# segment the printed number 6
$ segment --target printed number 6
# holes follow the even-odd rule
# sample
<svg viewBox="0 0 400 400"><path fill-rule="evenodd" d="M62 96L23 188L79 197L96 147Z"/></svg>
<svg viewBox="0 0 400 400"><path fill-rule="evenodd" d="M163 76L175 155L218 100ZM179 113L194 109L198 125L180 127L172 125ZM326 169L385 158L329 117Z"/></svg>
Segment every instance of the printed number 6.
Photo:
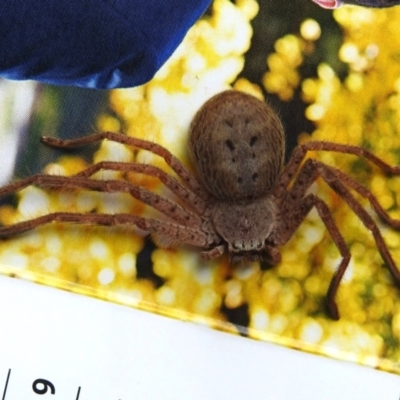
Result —
<svg viewBox="0 0 400 400"><path fill-rule="evenodd" d="M47 393L48 389L50 389L51 393L51 394L55 394L55 388L53 384L49 381L44 379L37 379L33 382L32 387L33 391L37 394L42 395ZM43 385L43 388L38 388L37 386L39 385Z"/></svg>

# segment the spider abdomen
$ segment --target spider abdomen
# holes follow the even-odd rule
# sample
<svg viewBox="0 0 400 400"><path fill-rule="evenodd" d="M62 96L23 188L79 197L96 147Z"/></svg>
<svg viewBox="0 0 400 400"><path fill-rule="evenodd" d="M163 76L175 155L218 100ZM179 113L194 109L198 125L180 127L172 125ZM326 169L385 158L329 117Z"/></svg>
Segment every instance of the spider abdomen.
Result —
<svg viewBox="0 0 400 400"><path fill-rule="evenodd" d="M284 132L279 119L274 111L265 103L250 95L240 92L231 90L220 93L208 100L198 112L192 122L189 135L189 147L192 158L200 178L208 190L217 198L225 200L233 199L258 198L266 194L273 186L277 180L282 169L284 158Z"/></svg>

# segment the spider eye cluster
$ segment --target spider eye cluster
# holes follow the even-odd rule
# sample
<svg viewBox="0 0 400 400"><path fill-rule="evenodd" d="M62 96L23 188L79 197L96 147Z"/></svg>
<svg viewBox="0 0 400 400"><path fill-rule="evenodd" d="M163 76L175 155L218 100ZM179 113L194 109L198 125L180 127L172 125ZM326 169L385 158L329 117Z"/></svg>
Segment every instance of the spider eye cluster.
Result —
<svg viewBox="0 0 400 400"><path fill-rule="evenodd" d="M284 158L285 140L282 124L274 111L265 103L250 95L232 90L215 95L203 105L195 116L190 127L189 140L189 149L199 177L206 188L217 198L223 200L234 199L257 198L266 194L274 186L282 170Z"/></svg>

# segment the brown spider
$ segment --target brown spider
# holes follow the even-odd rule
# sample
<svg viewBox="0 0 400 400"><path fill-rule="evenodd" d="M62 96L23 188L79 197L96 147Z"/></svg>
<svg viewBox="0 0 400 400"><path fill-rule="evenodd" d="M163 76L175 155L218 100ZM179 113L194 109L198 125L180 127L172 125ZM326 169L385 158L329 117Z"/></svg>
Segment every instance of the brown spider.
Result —
<svg viewBox="0 0 400 400"><path fill-rule="evenodd" d="M104 132L73 140L65 140L43 137L41 141L53 147L70 149L105 139L147 150L163 158L181 180L176 179L157 167L145 164L102 161L73 176L67 177L38 174L1 188L0 196L5 196L32 184L42 187L66 189L75 188L104 192L126 192L165 215L170 220L161 220L126 214L106 214L57 212L0 228L0 237L8 237L53 221L111 226L120 225L133 225L175 243L190 244L200 248L204 259L219 257L227 250L233 263L243 260L263 260L272 265L278 264L281 258L278 248L289 240L310 211L314 206L343 258L331 281L327 295L329 312L334 319L340 319L335 297L339 284L350 261L350 252L325 202L313 194L306 194L310 186L319 176L340 196L344 199L366 227L372 232L378 248L396 283L400 285L400 274L376 223L354 197L351 190L366 198L381 219L394 228L400 228L400 222L389 217L376 198L369 190L341 171L314 159L304 159L308 150L330 151L355 155L365 158L389 174L400 174L400 166L392 167L368 151L360 147L320 141L306 143L297 147L285 168L283 168L285 140L281 121L268 105L252 96L236 91L225 91L208 100L196 114L190 126L189 149L201 183L183 164L166 149L154 143L111 132ZM118 180L96 180L89 177L99 170L109 170L140 173L156 177L182 201L182 206L135 184Z"/></svg>

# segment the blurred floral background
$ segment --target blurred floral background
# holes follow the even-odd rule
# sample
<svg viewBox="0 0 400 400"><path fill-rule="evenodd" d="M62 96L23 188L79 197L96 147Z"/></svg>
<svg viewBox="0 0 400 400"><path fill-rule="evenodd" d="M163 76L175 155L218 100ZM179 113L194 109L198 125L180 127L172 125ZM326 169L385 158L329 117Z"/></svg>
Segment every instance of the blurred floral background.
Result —
<svg viewBox="0 0 400 400"><path fill-rule="evenodd" d="M287 136L287 159L296 143L311 140L327 140L366 147L392 165L400 163L400 6L382 11L347 5L333 12L320 9L308 0L265 0L215 0L212 6L193 28L168 62L148 84L132 89L101 91L57 87L26 82L0 82L0 99L4 112L0 119L0 145L15 162L11 168L1 167L2 183L41 171L51 174L71 175L100 160L131 161L151 163L170 171L162 160L146 152L105 141L98 146L68 153L47 148L39 142L42 135L72 138L103 130L116 131L162 144L190 167L186 146L188 126L197 109L212 95L229 88L245 91L269 102L280 114ZM337 195L319 180L311 189L328 203L349 247L353 257L337 296L341 319L333 322L326 313L325 295L334 270L340 262L340 255L316 212L312 211L295 235L282 250L282 264L270 269L255 262L232 270L226 257L210 262L203 262L194 248L164 249L157 247L145 233L137 229L58 225L43 226L28 233L0 241L0 271L5 274L59 287L182 319L205 323L214 328L399 373L400 294L381 258L371 234ZM0 224L7 225L58 210L108 213L129 212L141 215L158 214L125 194L45 190L30 186L10 198L0 200ZM400 177L387 177L367 162L355 157L326 153L311 155L350 174L372 191L393 218L399 218ZM125 179L171 196L155 179L141 175L102 171L94 176L99 179ZM400 234L377 221L393 257L400 263ZM369 203L361 198L360 202L370 211Z"/></svg>

